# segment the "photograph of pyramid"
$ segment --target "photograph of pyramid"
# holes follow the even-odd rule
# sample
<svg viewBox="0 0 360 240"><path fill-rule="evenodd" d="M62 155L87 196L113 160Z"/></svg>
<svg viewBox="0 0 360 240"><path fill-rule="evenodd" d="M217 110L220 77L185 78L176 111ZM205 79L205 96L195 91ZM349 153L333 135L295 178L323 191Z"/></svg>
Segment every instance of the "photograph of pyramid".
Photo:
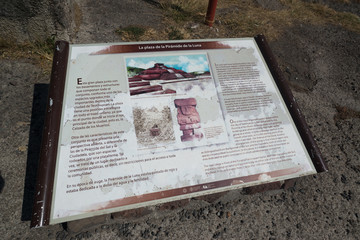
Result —
<svg viewBox="0 0 360 240"><path fill-rule="evenodd" d="M194 55L182 55L139 57L135 57L127 58L126 61L128 82L129 82L130 95L150 94L154 95L163 94L175 94L177 90L165 85L171 83L186 82L196 80L200 80L205 77L209 79L210 75L209 66L206 54L198 54Z"/></svg>
<svg viewBox="0 0 360 240"><path fill-rule="evenodd" d="M153 67L147 69L141 72L140 73L140 74L130 78L129 79L130 82L135 81L135 82L141 80L157 80L155 79L162 80L170 80L188 78L193 78L196 76L192 74L179 69L176 69L172 67L168 67L163 64L165 63L155 63Z"/></svg>

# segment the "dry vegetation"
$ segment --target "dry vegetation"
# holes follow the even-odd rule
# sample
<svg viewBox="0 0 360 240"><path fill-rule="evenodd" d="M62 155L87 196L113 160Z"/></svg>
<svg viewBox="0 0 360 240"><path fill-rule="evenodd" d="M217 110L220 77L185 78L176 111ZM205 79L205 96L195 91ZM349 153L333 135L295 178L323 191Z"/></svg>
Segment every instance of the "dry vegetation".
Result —
<svg viewBox="0 0 360 240"><path fill-rule="evenodd" d="M12 42L6 41L0 39L0 59L28 59L36 63L42 69L45 74L49 74L51 71L52 61L55 42L55 37L51 37L44 41L37 41L33 43L27 43L17 44Z"/></svg>
<svg viewBox="0 0 360 240"><path fill-rule="evenodd" d="M247 37L262 33L266 35L269 40L276 39L286 27L294 26L296 24L312 24L316 25L329 24L339 25L351 31L360 33L360 20L359 16L349 13L343 12L338 12L322 4L309 3L299 0L280 0L280 8L276 10L271 10L264 8L253 0L235 0L219 1L217 9L216 20L214 26L210 28L204 24L204 21L207 8L208 0L145 0L162 9L163 15L163 24L158 29L141 26L129 26L125 28L113 30L120 35L122 41L142 41L192 39L213 38ZM54 43L54 38L50 37L44 42L40 42L21 44L0 40L0 58L9 58L13 59L22 58L27 58L38 63L45 72L50 72L51 68L52 51ZM348 3L359 3L360 0L338 0L339 2Z"/></svg>
<svg viewBox="0 0 360 240"><path fill-rule="evenodd" d="M360 21L359 17L350 13L340 13L324 5L308 3L298 0L281 0L282 9L276 10L271 10L265 9L251 1L245 1L247 2L239 5L239 1L227 1L223 9L233 9L227 13L221 14L218 18L224 26L227 32L238 33L247 36L252 36L263 32L268 38L273 39L277 37L285 27L289 27L295 24L300 23L311 24L315 25L322 24L331 24L340 25L352 31L360 32ZM232 38L233 34L230 33Z"/></svg>
<svg viewBox="0 0 360 240"><path fill-rule="evenodd" d="M334 117L334 121L337 122L338 120L342 120L354 118L360 118L360 112L354 110L347 107L338 106L334 107L336 108L337 112Z"/></svg>
<svg viewBox="0 0 360 240"><path fill-rule="evenodd" d="M208 0L152 0L152 2L156 2L158 7L162 8L164 13L164 25L169 27L159 30L143 27L143 34L136 33L129 29L125 29L118 31L124 41L134 41L177 39L193 39L206 38L229 37L238 37L253 36L257 34L262 33L266 35L268 39L276 39L284 28L292 26L299 23L319 25L320 24L331 24L343 26L349 30L360 33L360 18L354 14L342 12L338 12L322 4L309 3L298 0L279 0L281 7L277 10L270 10L264 8L253 0L237 0L219 1L217 9L216 21L212 29L203 24L207 7ZM359 2L359 0L338 0L341 2L347 3L352 2Z"/></svg>

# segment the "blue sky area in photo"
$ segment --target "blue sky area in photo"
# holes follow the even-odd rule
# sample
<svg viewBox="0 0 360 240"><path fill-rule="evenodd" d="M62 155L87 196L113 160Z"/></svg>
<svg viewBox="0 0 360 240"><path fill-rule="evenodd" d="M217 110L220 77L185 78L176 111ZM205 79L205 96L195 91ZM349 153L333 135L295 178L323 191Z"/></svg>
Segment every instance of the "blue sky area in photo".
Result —
<svg viewBox="0 0 360 240"><path fill-rule="evenodd" d="M160 56L138 57L132 57L126 59L126 63L128 67L135 67L145 69L153 67L155 63L164 63L166 67L171 67L182 70L186 72L202 72L209 71L209 66L206 54L195 54L193 55L182 55Z"/></svg>

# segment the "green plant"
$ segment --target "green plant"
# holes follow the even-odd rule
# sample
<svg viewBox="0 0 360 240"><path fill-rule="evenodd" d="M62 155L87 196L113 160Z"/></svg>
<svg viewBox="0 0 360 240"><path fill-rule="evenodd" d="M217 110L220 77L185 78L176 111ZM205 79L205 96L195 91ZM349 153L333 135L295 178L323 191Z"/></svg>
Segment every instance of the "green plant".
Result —
<svg viewBox="0 0 360 240"><path fill-rule="evenodd" d="M55 36L50 36L52 37L48 37L45 41L36 41L34 45L35 50L38 54L43 55L52 55L54 50L55 42Z"/></svg>

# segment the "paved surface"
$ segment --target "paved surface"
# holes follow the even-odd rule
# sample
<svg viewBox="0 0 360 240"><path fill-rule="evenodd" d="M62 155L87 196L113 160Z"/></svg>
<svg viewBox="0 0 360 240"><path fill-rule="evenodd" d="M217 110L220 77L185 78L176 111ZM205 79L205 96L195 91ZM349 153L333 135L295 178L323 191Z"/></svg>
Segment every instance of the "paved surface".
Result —
<svg viewBox="0 0 360 240"><path fill-rule="evenodd" d="M299 24L288 29L276 40L270 44L293 91L329 167L330 172L299 179L293 189L247 195L240 190L230 192L213 201L192 198L187 204L165 207L153 207L139 217L131 216L122 216L79 229L65 229L61 224L37 229L29 229L34 175L36 170L39 139L49 74L43 72L39 66L30 59L0 59L0 235L2 239L142 239L360 239L360 82L359 33L350 32L340 26ZM141 0L111 1L71 1L39 1L36 6L30 1L5 1L6 10L0 10L0 25L5 26L1 32L2 37L8 34L21 41L47 37L51 33L57 33L57 37L79 43L119 41L121 37L114 33L114 29L134 24L161 28L162 13L159 9ZM342 6L341 11L351 11L358 14L359 4L347 9ZM8 27L9 19L12 25L13 31ZM26 11L33 6L34 11ZM43 32L34 33L33 29Z"/></svg>

